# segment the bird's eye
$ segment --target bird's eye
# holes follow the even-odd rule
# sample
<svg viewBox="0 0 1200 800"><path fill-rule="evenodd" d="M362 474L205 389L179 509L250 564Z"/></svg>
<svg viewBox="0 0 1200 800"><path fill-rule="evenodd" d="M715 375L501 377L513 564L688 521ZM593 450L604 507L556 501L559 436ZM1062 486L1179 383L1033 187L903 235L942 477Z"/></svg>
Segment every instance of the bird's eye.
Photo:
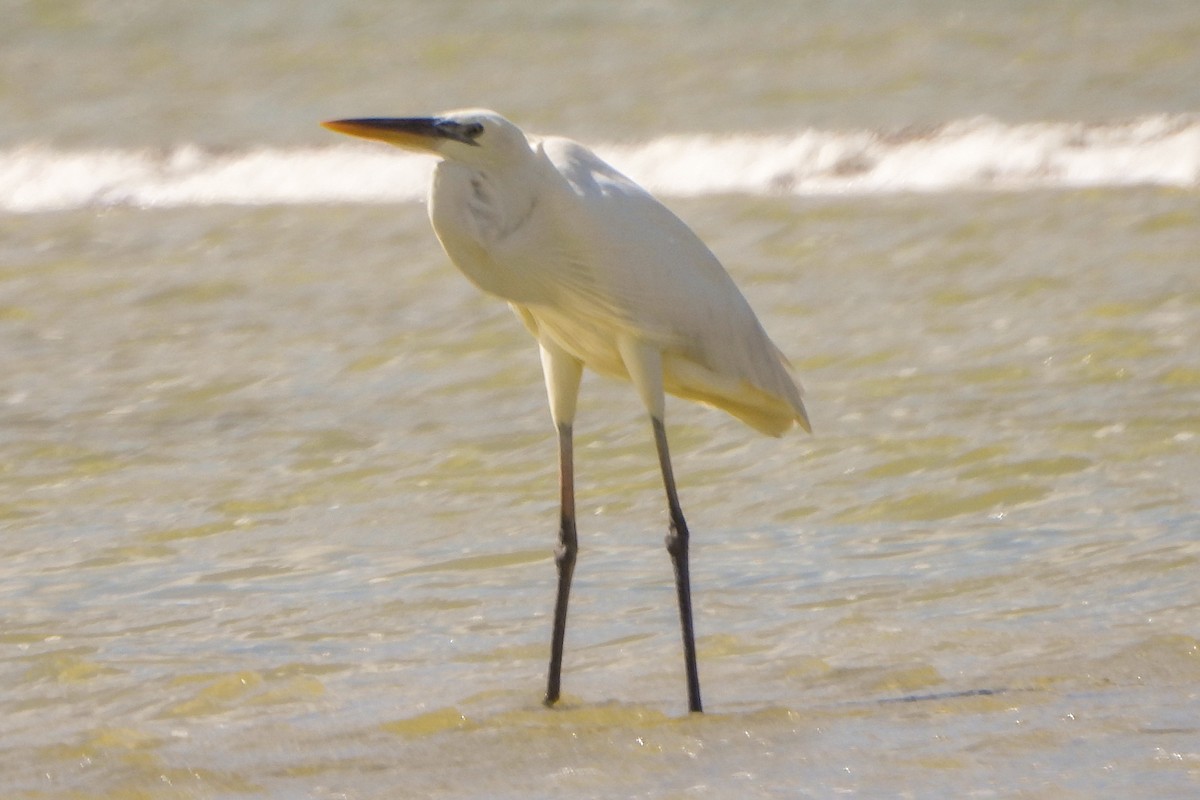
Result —
<svg viewBox="0 0 1200 800"><path fill-rule="evenodd" d="M441 120L436 123L437 130L443 137L466 144L474 146L478 144L475 140L483 133L484 127L482 123L476 122L460 122L452 120Z"/></svg>

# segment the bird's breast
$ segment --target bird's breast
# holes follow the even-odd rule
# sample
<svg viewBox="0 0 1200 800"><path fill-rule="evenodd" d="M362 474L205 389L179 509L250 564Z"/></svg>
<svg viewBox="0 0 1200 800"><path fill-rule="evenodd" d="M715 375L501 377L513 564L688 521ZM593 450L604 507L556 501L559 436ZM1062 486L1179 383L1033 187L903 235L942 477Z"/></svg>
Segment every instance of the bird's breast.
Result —
<svg viewBox="0 0 1200 800"><path fill-rule="evenodd" d="M430 193L430 220L445 251L464 276L481 289L511 302L538 302L544 298L536 282L523 273L519 261L511 257L512 239L528 221L533 209L528 198L505 197L487 176L453 163L441 162L435 172Z"/></svg>
<svg viewBox="0 0 1200 800"><path fill-rule="evenodd" d="M511 302L523 304L545 303L551 291L541 276L542 264L551 259L558 248L544 218L537 194L505 185L484 173L443 161L436 170L430 196L429 211L432 224L441 244L455 265L480 289Z"/></svg>

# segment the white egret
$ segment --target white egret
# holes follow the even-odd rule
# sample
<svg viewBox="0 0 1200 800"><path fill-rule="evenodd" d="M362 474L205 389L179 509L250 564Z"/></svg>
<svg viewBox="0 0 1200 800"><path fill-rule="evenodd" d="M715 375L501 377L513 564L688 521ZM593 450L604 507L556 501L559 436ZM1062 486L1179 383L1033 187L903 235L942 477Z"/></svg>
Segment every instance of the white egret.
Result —
<svg viewBox="0 0 1200 800"><path fill-rule="evenodd" d="M721 408L764 434L779 436L795 425L811 430L799 390L778 350L721 264L690 228L652 196L579 143L558 137L532 138L495 112L465 109L434 117L346 119L322 123L331 130L438 156L427 207L436 235L453 263L480 289L507 301L539 344L551 415L558 434L561 514L555 557L558 579L546 697L548 706L558 699L569 590L577 553L573 466L572 428L583 367L631 381L649 413L666 493L670 521L666 544L674 568L684 647L689 710L702 711L694 641L688 561L688 532L676 490L664 424L664 392Z"/></svg>

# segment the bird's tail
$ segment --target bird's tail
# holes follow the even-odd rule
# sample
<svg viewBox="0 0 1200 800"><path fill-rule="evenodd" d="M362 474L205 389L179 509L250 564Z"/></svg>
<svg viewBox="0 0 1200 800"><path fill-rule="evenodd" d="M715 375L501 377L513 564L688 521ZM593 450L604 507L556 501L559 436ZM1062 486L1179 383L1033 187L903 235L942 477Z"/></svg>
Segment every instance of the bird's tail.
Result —
<svg viewBox="0 0 1200 800"><path fill-rule="evenodd" d="M664 388L671 394L721 409L763 434L776 437L781 436L797 425L811 434L811 425L798 387L785 372L781 378L787 384L776 391L769 391L744 380L733 380L716 374L687 359L668 359L664 367Z"/></svg>

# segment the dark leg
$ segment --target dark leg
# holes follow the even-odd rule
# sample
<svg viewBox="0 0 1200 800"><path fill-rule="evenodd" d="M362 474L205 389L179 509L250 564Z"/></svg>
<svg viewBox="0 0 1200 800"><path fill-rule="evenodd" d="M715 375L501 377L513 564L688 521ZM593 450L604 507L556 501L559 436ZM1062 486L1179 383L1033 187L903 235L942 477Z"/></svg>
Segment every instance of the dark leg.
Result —
<svg viewBox="0 0 1200 800"><path fill-rule="evenodd" d="M669 455L665 428L661 419L652 416L656 445L668 501L670 524L666 545L674 567L682 632L687 682L689 711L701 713L702 709L695 647L690 590L688 555L689 533L679 503Z"/></svg>
<svg viewBox="0 0 1200 800"><path fill-rule="evenodd" d="M573 478L572 425L558 425L561 507L561 514L558 545L554 554L558 573L558 585L554 616L551 653L545 704L550 706L560 698L561 668L569 593L577 551Z"/></svg>

